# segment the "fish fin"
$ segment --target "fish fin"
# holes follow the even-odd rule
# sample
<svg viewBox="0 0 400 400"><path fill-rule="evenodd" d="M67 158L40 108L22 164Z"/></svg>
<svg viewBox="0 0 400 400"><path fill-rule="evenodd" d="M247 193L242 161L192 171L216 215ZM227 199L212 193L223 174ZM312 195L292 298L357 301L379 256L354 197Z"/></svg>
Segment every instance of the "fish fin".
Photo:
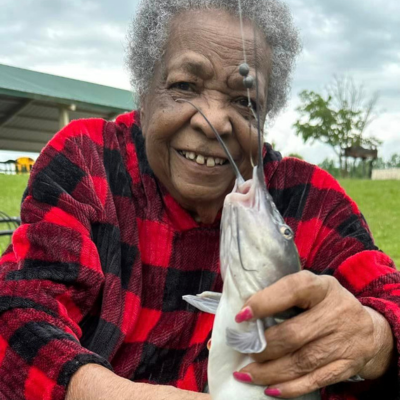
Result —
<svg viewBox="0 0 400 400"><path fill-rule="evenodd" d="M352 376L351 378L347 379L347 382L353 382L358 383L356 382L361 382L365 381L365 379L358 375L354 375L356 376Z"/></svg>
<svg viewBox="0 0 400 400"><path fill-rule="evenodd" d="M264 326L261 320L257 320L255 323L251 323L251 330L244 332L240 332L234 329L228 328L226 330L226 337L227 345L231 347L235 350L241 353L247 354L258 353L264 351L267 345L264 332Z"/></svg>
<svg viewBox="0 0 400 400"><path fill-rule="evenodd" d="M182 297L188 303L202 311L212 314L216 314L217 309L221 298L221 293L211 292L204 292L196 296L190 295L186 295Z"/></svg>
<svg viewBox="0 0 400 400"><path fill-rule="evenodd" d="M195 295L200 298L206 298L213 299L219 302L221 298L222 294L223 293L209 291L205 291L200 294Z"/></svg>

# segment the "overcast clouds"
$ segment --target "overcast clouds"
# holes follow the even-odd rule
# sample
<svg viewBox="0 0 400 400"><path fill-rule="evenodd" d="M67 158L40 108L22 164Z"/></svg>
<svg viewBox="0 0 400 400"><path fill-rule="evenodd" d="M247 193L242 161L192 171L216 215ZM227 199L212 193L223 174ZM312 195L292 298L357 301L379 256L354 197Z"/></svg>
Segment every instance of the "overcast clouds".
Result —
<svg viewBox="0 0 400 400"><path fill-rule="evenodd" d="M305 145L293 133L292 125L296 117L297 94L304 89L323 90L334 75L350 74L357 82L364 83L369 92L380 91L380 116L370 127L369 131L381 138L385 144L380 148L382 156L387 157L394 152L400 152L400 1L393 0L287 0L300 29L305 49L299 60L293 83L293 95L286 112L281 115L270 129L268 138L277 144L278 149L286 153L297 152L305 156L308 161L319 163L327 156L333 156L332 150L322 144ZM41 71L104 84L129 89L129 78L124 66L124 51L126 31L138 0L98 0L94 1L80 0L0 0L0 63Z"/></svg>

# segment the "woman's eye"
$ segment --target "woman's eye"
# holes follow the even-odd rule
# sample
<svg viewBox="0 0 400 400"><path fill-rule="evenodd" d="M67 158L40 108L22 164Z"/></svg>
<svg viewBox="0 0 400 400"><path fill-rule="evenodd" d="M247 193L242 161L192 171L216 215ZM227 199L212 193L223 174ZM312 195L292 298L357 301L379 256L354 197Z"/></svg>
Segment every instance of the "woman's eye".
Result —
<svg viewBox="0 0 400 400"><path fill-rule="evenodd" d="M237 100L237 104L239 104L239 105L244 107L248 107L248 99L246 98L241 98Z"/></svg>
<svg viewBox="0 0 400 400"><path fill-rule="evenodd" d="M239 98L236 100L236 104L240 110L239 110L246 120L253 121L255 120L255 116L257 112L257 105L255 101L251 99L250 98L250 103L251 107L249 107L249 99L246 97L241 97L243 98Z"/></svg>
<svg viewBox="0 0 400 400"><path fill-rule="evenodd" d="M247 97L243 97L238 99L237 98L237 103L239 106L249 108L249 100ZM251 99L250 98L250 103L253 110L256 111L257 109L257 105L255 101Z"/></svg>
<svg viewBox="0 0 400 400"><path fill-rule="evenodd" d="M258 106L256 102L257 101L251 100L251 104L252 108L254 111L255 112L257 112Z"/></svg>
<svg viewBox="0 0 400 400"><path fill-rule="evenodd" d="M191 83L185 82L178 82L171 85L171 88L174 88L183 91L193 91L193 87Z"/></svg>

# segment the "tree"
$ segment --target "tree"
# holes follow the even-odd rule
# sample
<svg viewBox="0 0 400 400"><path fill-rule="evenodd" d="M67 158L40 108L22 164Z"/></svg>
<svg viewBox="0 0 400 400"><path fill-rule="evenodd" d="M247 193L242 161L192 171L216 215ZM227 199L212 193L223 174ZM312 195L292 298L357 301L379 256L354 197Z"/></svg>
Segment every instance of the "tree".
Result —
<svg viewBox="0 0 400 400"><path fill-rule="evenodd" d="M385 169L396 168L400 168L400 153L395 153L388 159L390 160L386 161L382 158L378 158L378 159L374 161L374 169Z"/></svg>
<svg viewBox="0 0 400 400"><path fill-rule="evenodd" d="M390 168L400 168L400 154L396 153L392 155L387 164L387 167Z"/></svg>
<svg viewBox="0 0 400 400"><path fill-rule="evenodd" d="M321 141L331 146L338 158L340 170L347 170L347 161L344 169L343 161L345 148L356 146L362 146L371 149L376 149L381 143L376 137L364 137L365 130L374 118L374 113L378 98L376 94L367 99L363 86L356 86L352 78L334 78L333 83L328 87L326 97L313 91L301 91L300 96L301 104L297 109L301 116L294 125L297 135L302 137L305 142Z"/></svg>
<svg viewBox="0 0 400 400"><path fill-rule="evenodd" d="M323 162L319 164L319 167L325 170L330 173L330 174L336 178L339 178L340 176L340 172L338 167L336 166L334 161L328 158L326 158Z"/></svg>

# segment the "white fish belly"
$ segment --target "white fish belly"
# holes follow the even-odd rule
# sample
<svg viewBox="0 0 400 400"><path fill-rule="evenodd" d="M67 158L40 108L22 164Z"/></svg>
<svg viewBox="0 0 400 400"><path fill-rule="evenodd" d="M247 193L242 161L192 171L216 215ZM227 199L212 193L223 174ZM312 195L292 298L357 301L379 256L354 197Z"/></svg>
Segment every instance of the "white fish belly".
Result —
<svg viewBox="0 0 400 400"><path fill-rule="evenodd" d="M230 328L238 330L245 330L246 323L240 324L236 324L234 320L235 316L243 307L244 301L240 296L232 280L230 273L228 271L224 284L224 288L219 306L216 314L213 328L211 350L210 348L208 367L208 381L210 393L213 400L258 400L275 399L265 395L264 392L265 387L249 384L239 382L233 378L233 372L238 371L245 366L253 362L250 356L239 353L226 345L226 328ZM295 398L298 400L319 400L320 396L319 392L318 392Z"/></svg>

